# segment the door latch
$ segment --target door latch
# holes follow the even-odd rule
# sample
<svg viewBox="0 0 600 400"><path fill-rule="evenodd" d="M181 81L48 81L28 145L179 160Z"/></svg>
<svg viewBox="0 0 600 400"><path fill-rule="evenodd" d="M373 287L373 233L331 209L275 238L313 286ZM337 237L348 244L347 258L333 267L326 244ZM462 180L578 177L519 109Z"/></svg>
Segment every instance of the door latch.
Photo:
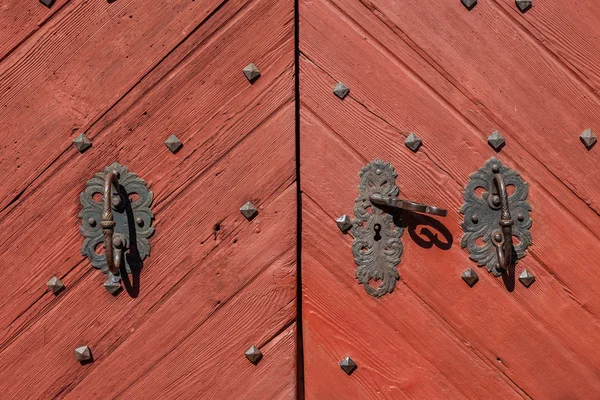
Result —
<svg viewBox="0 0 600 400"><path fill-rule="evenodd" d="M403 209L411 212L426 213L441 216L447 216L447 211L440 208L398 199L399 189L395 182L397 174L391 164L378 159L362 168L360 175L360 183L358 187L358 195L355 201L354 214L355 218L351 222L354 239L352 247L355 263L357 264L356 277L359 283L363 285L368 294L374 297L380 297L393 291L400 274L395 267L399 264L403 248L401 237L405 228L401 219ZM379 282L379 286L375 287L370 284L374 282Z"/></svg>
<svg viewBox="0 0 600 400"><path fill-rule="evenodd" d="M484 266L496 276L502 275L519 259L525 256L527 247L531 244L531 236L529 229L533 223L530 216L531 207L527 201L528 191L528 184L524 182L517 172L503 165L501 161L492 157L481 169L472 174L464 192L464 198L465 202L460 211L464 216L464 222L462 226L465 233L462 239L461 246L468 249L471 260L475 261L480 266ZM514 187L514 191L510 196L507 187Z"/></svg>
<svg viewBox="0 0 600 400"><path fill-rule="evenodd" d="M154 194L149 191L144 181L118 163L114 163L92 177L86 184L86 189L80 194L80 200L83 207L79 215L81 219L80 233L84 236L81 253L88 257L93 267L108 275L104 287L114 295L121 290L121 269L124 268L127 273L140 268L143 261L150 253L150 244L148 239L154 232L152 225L153 215L150 209Z"/></svg>

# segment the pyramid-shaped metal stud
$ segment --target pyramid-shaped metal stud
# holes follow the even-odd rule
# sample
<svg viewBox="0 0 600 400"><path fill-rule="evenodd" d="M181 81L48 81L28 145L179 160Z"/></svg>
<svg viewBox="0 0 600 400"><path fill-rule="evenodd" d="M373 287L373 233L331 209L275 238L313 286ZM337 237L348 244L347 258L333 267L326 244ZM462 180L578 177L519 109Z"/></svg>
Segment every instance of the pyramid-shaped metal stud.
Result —
<svg viewBox="0 0 600 400"><path fill-rule="evenodd" d="M82 346L75 349L75 354L76 358L80 363L84 363L91 362L93 359L91 351L91 349L86 345L87 346Z"/></svg>
<svg viewBox="0 0 600 400"><path fill-rule="evenodd" d="M587 129L580 135L580 139L584 145L585 145L588 150L592 148L595 144L597 141L597 136L590 130L592 129Z"/></svg>
<svg viewBox="0 0 600 400"><path fill-rule="evenodd" d="M173 134L164 142L167 147L173 154L177 152L183 145L176 135Z"/></svg>
<svg viewBox="0 0 600 400"><path fill-rule="evenodd" d="M40 3L49 8L52 7L55 2L55 0L40 0Z"/></svg>
<svg viewBox="0 0 600 400"><path fill-rule="evenodd" d="M463 272L461 276L462 279L471 287L472 287L476 284L478 280L478 276L476 272L471 268L469 268Z"/></svg>
<svg viewBox="0 0 600 400"><path fill-rule="evenodd" d="M518 9L523 13L529 10L532 6L532 0L516 0L515 2Z"/></svg>
<svg viewBox="0 0 600 400"><path fill-rule="evenodd" d="M488 142L491 147L496 151L500 151L505 144L505 139L501 134L499 131L494 131L488 138Z"/></svg>
<svg viewBox="0 0 600 400"><path fill-rule="evenodd" d="M349 93L350 90L348 86L341 82L338 82L335 87L334 86L333 92L337 97L343 100Z"/></svg>
<svg viewBox="0 0 600 400"><path fill-rule="evenodd" d="M536 278L535 277L531 272L526 269L519 275L519 280L525 287L529 287L532 283L533 284Z"/></svg>
<svg viewBox="0 0 600 400"><path fill-rule="evenodd" d="M54 275L46 284L47 286L54 295L56 295L62 291L65 287L61 280L55 276Z"/></svg>
<svg viewBox="0 0 600 400"><path fill-rule="evenodd" d="M92 144L85 134L82 133L73 140L73 143L80 153L83 153L92 146Z"/></svg>
<svg viewBox="0 0 600 400"><path fill-rule="evenodd" d="M357 365L350 357L346 357L340 362L340 366L343 371L348 375L350 375L357 369Z"/></svg>
<svg viewBox="0 0 600 400"><path fill-rule="evenodd" d="M462 3L469 11L474 8L477 3L477 0L461 0Z"/></svg>
<svg viewBox="0 0 600 400"><path fill-rule="evenodd" d="M261 75L259 70L255 64L251 63L242 69L245 76L251 84L255 82Z"/></svg>
<svg viewBox="0 0 600 400"><path fill-rule="evenodd" d="M352 228L352 221L350 217L346 214L345 214L337 219L336 218L336 223L341 232L345 234Z"/></svg>
<svg viewBox="0 0 600 400"><path fill-rule="evenodd" d="M414 133L410 133L404 142L406 146L414 152L416 152L422 144L422 140L415 134Z"/></svg>
<svg viewBox="0 0 600 400"><path fill-rule="evenodd" d="M260 360L262 359L263 355L262 353L256 346L252 345L249 349L245 351L245 355L248 360L255 365L257 365Z"/></svg>
<svg viewBox="0 0 600 400"><path fill-rule="evenodd" d="M117 295L122 289L120 276L114 275L109 271L107 275L107 279L104 283L104 287L105 287L107 291L113 295Z"/></svg>
<svg viewBox="0 0 600 400"><path fill-rule="evenodd" d="M258 211L256 207L249 201L240 208L240 211L248 221L254 218L258 213Z"/></svg>

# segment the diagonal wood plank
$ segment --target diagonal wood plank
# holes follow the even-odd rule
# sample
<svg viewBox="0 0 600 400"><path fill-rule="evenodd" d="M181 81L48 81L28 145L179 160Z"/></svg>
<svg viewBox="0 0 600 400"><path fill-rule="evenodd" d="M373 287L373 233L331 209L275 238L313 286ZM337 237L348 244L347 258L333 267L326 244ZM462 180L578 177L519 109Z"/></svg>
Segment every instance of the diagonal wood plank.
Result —
<svg viewBox="0 0 600 400"><path fill-rule="evenodd" d="M14 292L0 304L8 304L9 298L11 307L3 307L0 320L7 326L39 297L44 282L54 274L62 276L82 259L79 253L80 237L77 230L78 220L73 218L80 208L78 197L83 186L73 185L68 191L54 182L79 182L83 185L93 172L100 170L117 159L151 183L155 194L155 206L159 212L200 174L205 172L206 168L222 158L234 146L263 124L275 112L288 104L283 120L290 118L281 128L293 137L293 114L289 105L293 98L292 42L290 20L291 9L280 2L273 8L273 2L258 2L230 33L236 37L228 47L223 48L216 42L196 54L180 66L170 79L163 82L133 107L117 122L101 133L94 146L88 153L74 158L65 156L57 170L48 173L39 188L0 223L9 234L0 246L0 254L11 254L10 259L17 263L25 262L41 266L33 276L26 276L13 269L4 271L13 281L22 283L14 287ZM258 45L238 56L251 58L257 51L262 53L260 60L265 62L264 76L251 87L236 67L241 62L234 55L245 42L250 32L258 27L246 24L258 15L280 22L272 31L264 31L263 47ZM186 145L175 155L170 154L162 142L170 133L175 131ZM51 221L60 221L61 226L73 226L57 243L53 243L54 234ZM52 296L48 295L27 313L34 314L50 301ZM30 226L32 235L23 235L14 227ZM224 67L230 70L228 77L216 74L215 70ZM53 249L45 253L36 250L51 243ZM11 337L19 328L22 321L11 328ZM22 250L16 254L11 251L14 245ZM69 204L56 211L55 204ZM205 85L212 85L215 90L207 91ZM113 147L116 139L119 143L117 150ZM188 101L181 101L184 92Z"/></svg>
<svg viewBox="0 0 600 400"><path fill-rule="evenodd" d="M419 298L400 284L392 297L374 300L366 295L363 288L356 284L351 252L333 224L323 222L331 219L309 198L305 198L303 214L305 230L303 234L303 312L306 373L306 391L310 398L338 398L346 396L352 398L521 398L522 392L484 359L473 353L469 347L429 311ZM346 356L350 356L359 366L350 380L337 364ZM478 379L484 380L486 385L475 384Z"/></svg>
<svg viewBox="0 0 600 400"><path fill-rule="evenodd" d="M375 148L359 140L359 150L350 148L349 143L357 143L333 135L329 129L303 106L302 142L304 155L302 172L303 192L327 212L328 219L321 217L319 223L305 214L303 226L306 236L318 236L314 241L323 245L323 254L335 254L322 263L347 271L347 276L336 278L355 282L350 236L343 239L334 221L337 216L351 212L356 194L357 172L367 161L379 156L393 162L399 173L398 181L402 197L419 201L428 196L451 199L450 216L440 220L454 237L453 247L446 251L435 247L423 249L407 231L403 236L404 250L399 269L403 283L430 307L431 311L448 324L446 329L460 338L460 343L473 350L494 369L498 368L530 396L548 396L556 389L562 393L578 393L588 395L597 389L595 349L600 339L597 319L593 318L564 292L561 283L556 281L534 260L527 257L517 267L535 270L539 281L527 291L519 284L513 293L507 293L502 282L478 269L481 282L471 289L459 278L462 271L473 264L457 242L461 235L459 224L461 218L457 212L461 199L459 195L452 199L454 191L440 188L439 182L449 181L448 177L423 156L416 165L411 159L415 157L410 150L394 152ZM380 120L373 120L362 126L349 123L330 110L326 119L342 132L360 132L366 141ZM373 300L363 292L363 302L389 300L391 307L406 310L406 299L395 292L405 290L399 282L396 291L380 300ZM464 382L466 393L476 379L481 379L479 386L489 385L486 378L479 374L479 378L455 377L457 386ZM441 346L414 345L425 355ZM306 68L301 63L302 81L307 83ZM574 384L571 376L575 370L580 383ZM547 366L542 371L534 367L541 362ZM582 334L591 335L587 341L580 340ZM417 237L421 229L426 226L416 227ZM369 340L365 343L378 343L375 339ZM432 357L434 365L441 361ZM307 284L303 270L303 284ZM469 363L461 362L461 369ZM305 330L310 328L305 320ZM421 241L427 237L421 233Z"/></svg>
<svg viewBox="0 0 600 400"><path fill-rule="evenodd" d="M69 0L56 0L51 8L46 7L38 1L30 1L26 3L19 0L3 0L0 10L0 62L4 59L21 44L25 42L30 37L67 4Z"/></svg>
<svg viewBox="0 0 600 400"><path fill-rule="evenodd" d="M378 15L395 33L398 41L405 38L428 57L442 73L450 78L455 86L472 101L471 107L457 110L465 112L470 108L479 108L494 124L493 129L500 129L509 141L505 152L511 152L512 145L518 142L551 173L557 177L599 216L598 191L588 184L590 180L600 179L600 172L589 168L597 158L597 151L587 151L579 140L579 134L587 128L594 128L599 118L600 97L588 94L589 88L573 76L571 71L512 23L512 19L496 7L475 7L478 11L472 14L460 4L449 2L441 4L426 2L416 7L409 1L401 14L397 12L399 5L391 0L363 2L361 16L368 10ZM521 140L524 134L528 140Z"/></svg>
<svg viewBox="0 0 600 400"><path fill-rule="evenodd" d="M589 94L597 97L600 86L600 72L597 55L600 51L600 46L597 39L596 28L600 22L600 10L597 2L591 0L574 2L566 2L558 0L551 0L540 2L535 2L533 7L523 15L515 6L515 2L510 0L494 0L499 10L508 14L522 30L564 63L578 78L590 86Z"/></svg>
<svg viewBox="0 0 600 400"><path fill-rule="evenodd" d="M353 47L354 57L380 65L381 75L387 77L385 82L374 77L367 82L366 65L357 64L351 72L343 66L349 61L347 54L350 49L349 44L360 39L358 33L348 30L338 29L327 33L329 37L340 39L339 45L329 47L328 42L309 40L311 34L320 35L317 29L305 23L304 37L307 42L306 52L322 61L333 71L321 82L319 77L312 86L318 94L309 107L319 114L331 116L334 109L338 110L336 119L342 121L348 118L345 103L328 94L335 81L330 74L342 71L342 80L349 82L351 87L357 86L349 96L358 103L356 108L365 110L383 124L392 124L385 136L373 134L365 148L372 149L374 156L381 156L381 152L408 151L403 143L406 132L415 131L424 139L425 145L419 155L428 157L443 171L447 171L456 185L455 196L459 197L471 173L481 167L487 159L495 154L480 135L478 130L429 93L421 83L389 63L389 59L372 46ZM566 208L564 202L556 203L553 199L569 191L555 184L552 191L548 187L554 178L546 180L545 167L538 165L520 165L532 159L527 153L513 153L515 145L511 145L501 152L500 159L513 159L508 165L520 171L525 180L531 184L531 194L536 214L534 218L533 235L535 242L530 252L564 287L585 309L598 317L600 312L598 297L596 291L597 284L590 267L598 256L597 236L598 224L592 223L599 218L593 212L586 224L582 223L570 210L579 209L575 203ZM424 197L418 200L432 204L446 201L444 197L440 198L431 191L424 193ZM338 14L315 13L314 18L330 18L327 22L319 23L318 27L329 26ZM349 143L364 138L356 132L349 131ZM360 113L353 122L359 124L364 114ZM326 114L319 111L325 107L331 107ZM347 35L347 43L341 40L341 35ZM317 46L327 46L327 50L319 50ZM451 181L445 180L442 185L448 185ZM311 75L303 76L308 81ZM565 223L570 227L564 230ZM333 55L326 58L323 54Z"/></svg>
<svg viewBox="0 0 600 400"><path fill-rule="evenodd" d="M236 392L255 387L250 383L264 374L261 368L271 368L259 362L259 372L244 357L243 352L254 343L261 348L267 343L295 318L296 269L295 238L295 186L291 185L261 209L260 221L238 230L228 232L216 249L209 254L180 288L158 308L135 324L135 331L113 351L106 355L69 395L76 399L88 393L102 393L107 397L142 397L157 396L161 392L193 394L200 390L207 393L213 390L221 390L222 395L232 396ZM295 386L294 342L292 337L288 353L271 362L279 367L270 376L280 385L271 388L263 387L264 391L293 390ZM274 379L277 375L286 376L284 380ZM169 326L168 332L160 329L164 326ZM265 359L272 357L266 350ZM219 374L210 373L219 370Z"/></svg>
<svg viewBox="0 0 600 400"><path fill-rule="evenodd" d="M3 133L0 142L3 152L0 161L0 168L13 171L0 185L0 208L4 208L17 198L26 186L69 147L71 140L84 131L160 62L199 25L208 20L222 3L216 0L197 2L178 0L165 4L135 0L110 2L103 1L71 2L50 23L45 25L0 64L0 129ZM227 18L227 14L219 14L219 18Z"/></svg>
<svg viewBox="0 0 600 400"><path fill-rule="evenodd" d="M151 315L188 282L194 271L201 265L199 276L214 275L207 283L214 288L213 296L201 291L205 304L198 312L207 311L218 305L219 300L237 292L250 278L254 270L233 259L231 268L216 270L214 263L202 264L203 260L218 247L237 246L236 233L238 226L245 226L245 234L256 235L261 231L271 232L272 221L279 221L294 232L296 224L288 225L288 219L280 219L281 209L276 209L249 224L239 212L239 206L249 199L261 206L289 186L295 179L293 157L293 113L289 106L287 112L281 112L271 123L256 131L239 146L235 147L222 162L215 164L179 194L170 206L157 213L157 229L161 232L153 240L153 254L146 262L140 277L141 294L136 298L123 295L112 299L101 286L102 274L97 271L90 273L54 301L55 305L30 327L18 335L0 355L0 380L13 383L5 388L6 395L19 395L51 397L84 378L91 369L79 367L73 358L72 350L80 343L92 343L97 361L89 367L94 368ZM295 234L280 236L282 229L273 229L277 239L269 240L271 252L263 251L265 258L287 245L284 239L295 245ZM295 205L287 197L282 206L294 215ZM260 160L268 160L273 168L267 171L260 167ZM66 335L48 334L57 330L70 333ZM215 222L220 222L220 230L215 234ZM90 270L87 263L80 268ZM244 243L245 239L240 235L239 242Z"/></svg>

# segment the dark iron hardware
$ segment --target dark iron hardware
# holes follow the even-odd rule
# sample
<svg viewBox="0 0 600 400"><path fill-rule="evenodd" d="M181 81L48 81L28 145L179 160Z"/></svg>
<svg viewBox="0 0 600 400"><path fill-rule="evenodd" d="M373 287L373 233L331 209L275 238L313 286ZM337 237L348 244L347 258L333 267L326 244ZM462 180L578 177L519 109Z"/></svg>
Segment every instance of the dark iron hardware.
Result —
<svg viewBox="0 0 600 400"><path fill-rule="evenodd" d="M447 211L439 208L426 205L398 199L399 189L395 182L397 174L391 164L377 159L363 168L360 173L360 183L358 187L358 196L355 201L354 214L355 218L351 221L352 233L354 237L352 248L355 261L357 265L356 278L364 287L367 293L374 297L380 297L387 293L392 292L399 277L396 267L399 263L403 249L401 237L405 229L399 219L402 210L445 216ZM342 217L337 222L341 229L346 226L348 221ZM381 282L377 288L370 285L371 281Z"/></svg>
<svg viewBox="0 0 600 400"><path fill-rule="evenodd" d="M528 193L528 184L523 181L518 173L502 164L500 160L493 158L488 161L484 167L472 174L464 193L465 202L460 211L465 217L462 226L465 232L460 246L469 250L471 259L486 268L496 276L500 276L519 259L525 256L525 250L531 243L531 236L529 229L532 224L529 214L531 207L526 200ZM516 190L509 197L507 188L508 184L514 186ZM484 191L480 197L476 192L481 187ZM513 237L518 238L518 244L513 244ZM511 212L518 217L516 221L512 219ZM480 237L484 244L476 243Z"/></svg>
<svg viewBox="0 0 600 400"><path fill-rule="evenodd" d="M345 357L340 363L341 368L347 375L351 375L357 368L357 364L349 357Z"/></svg>
<svg viewBox="0 0 600 400"><path fill-rule="evenodd" d="M75 354L77 361L84 365L93 362L93 358L91 350L88 345L84 345L75 349Z"/></svg>
<svg viewBox="0 0 600 400"><path fill-rule="evenodd" d="M492 241L495 247L498 261L498 271L502 273L512 264L513 241L512 240L512 226L515 224L511 217L508 200L508 194L503 176L499 172L499 166L496 164L492 166L493 176L493 184L491 188L491 194L488 198L492 202L491 207L495 207L500 206L501 210L499 225L501 229L493 233L492 237Z"/></svg>
<svg viewBox="0 0 600 400"><path fill-rule="evenodd" d="M105 288L114 295L121 289L121 280L120 269L124 266L127 273L140 268L143 260L147 257L150 251L150 245L148 239L153 233L154 229L151 225L154 218L150 208L154 194L148 190L146 183L135 174L131 173L122 165L115 163L98 173L87 182L85 191L81 193L80 198L83 208L79 215L82 220L80 231L85 238L80 251L89 258L93 267L100 269L107 275L107 280L104 284ZM104 254L100 254L96 251L104 244ZM102 206L99 200L102 193Z"/></svg>
<svg viewBox="0 0 600 400"><path fill-rule="evenodd" d="M104 234L104 246L108 270L115 276L119 274L123 252L123 241L119 236L113 239L114 229L116 224L113 218L112 209L112 186L119 187L119 179L120 175L118 171L114 170L106 174L104 183L103 210L101 226ZM115 201L115 206L120 206L121 201L117 198ZM114 259L113 257L114 250Z"/></svg>
<svg viewBox="0 0 600 400"><path fill-rule="evenodd" d="M248 349L244 353L246 357L252 364L257 365L263 357L263 353L254 345L253 345Z"/></svg>
<svg viewBox="0 0 600 400"><path fill-rule="evenodd" d="M370 201L375 205L379 207L389 207L393 209L402 209L414 212L431 214L445 217L447 214L447 210L436 207L404 200L399 199L391 197L384 197L379 194L374 194L369 196Z"/></svg>

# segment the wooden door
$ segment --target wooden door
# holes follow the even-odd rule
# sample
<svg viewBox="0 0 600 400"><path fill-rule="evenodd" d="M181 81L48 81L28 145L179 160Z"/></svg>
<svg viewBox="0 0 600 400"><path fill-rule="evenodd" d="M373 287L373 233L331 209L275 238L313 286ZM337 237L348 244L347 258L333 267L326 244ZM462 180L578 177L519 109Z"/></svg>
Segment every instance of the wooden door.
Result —
<svg viewBox="0 0 600 400"><path fill-rule="evenodd" d="M493 398L594 399L600 392L600 279L595 272L600 253L598 148L584 146L578 136L585 130L599 131L598 4L588 1L537 0L530 10L520 11L513 0L482 0L469 10L460 1L368 0L228 0L224 1L58 0L3 0L0 9L0 272L0 387L3 398L163 398L259 399L278 398L341 399L432 399ZM114 297L102 287L105 277L80 251L80 197L89 179L116 161L143 179L154 194L151 253L139 271L126 276L125 290ZM529 186L532 243L512 271L513 281L496 277L475 264L461 245L463 193L471 175L493 157L519 173ZM377 158L394 165L401 198L446 208L446 218L405 213L396 221L404 231L394 290L375 299L356 281L352 233L342 234L335 221L343 214L353 215L360 170ZM78 363L73 350L89 345L94 362ZM494 150L487 141L494 130L505 136L505 146ZM250 83L241 70L253 62L262 76ZM254 344L264 356L254 365L243 353ZM246 219L239 208L249 201L259 209L255 218ZM528 288L513 279L527 269L536 277ZM45 285L54 276L66 285L56 296ZM480 279L471 288L460 277L470 267ZM414 151L404 144L411 132L421 138L422 146ZM173 153L164 143L173 134L184 145ZM358 368L348 375L339 366L349 356ZM92 145L82 152L72 143L83 134ZM332 91L340 81L351 90L345 98Z"/></svg>
<svg viewBox="0 0 600 400"><path fill-rule="evenodd" d="M294 91L294 10L292 1L267 0L195 1L56 1L49 9L38 1L2 0L0 30L0 248L2 291L0 297L0 389L2 398L223 398L240 399L293 398L296 392L296 192ZM80 251L83 238L79 233L80 195L89 179L117 161L145 180L153 193L154 235L150 240L151 252L138 276L130 276L132 287L113 298L103 287L105 277ZM91 349L94 362L79 364L73 349L86 345ZM261 77L251 85L241 70L251 62L260 69ZM243 354L252 344L261 349L264 358L255 366ZM258 208L258 215L249 222L238 209L249 200ZM46 282L56 275L66 286L56 297L47 289ZM84 133L93 146L81 154L71 141ZM175 134L184 146L173 154L163 142Z"/></svg>
<svg viewBox="0 0 600 400"><path fill-rule="evenodd" d="M592 1L534 0L533 8L521 13L513 0L480 0L470 12L459 1L367 0L300 1L300 138L302 206L302 321L306 397L313 399L367 398L404 399L498 398L591 399L600 395L600 280L596 271L600 257L599 189L598 147L587 149L578 138L585 129L600 130L600 106L598 69L600 8ZM516 276L528 269L537 279L528 289L516 281L514 289L470 260L468 251L461 248L463 191L471 175L493 157L520 173L529 186L532 245L516 266ZM405 217L404 249L397 269L400 277L393 292L378 298L370 297L356 280L351 234L343 235L334 221L343 214L353 215L360 169L377 157L395 166L401 198L449 209L448 217ZM506 138L506 145L496 153L486 140L496 129ZM403 143L411 131L422 139L422 147L414 152ZM349 377L340 369L339 362L348 356L359 366ZM460 277L468 267L476 271L480 280L471 288ZM338 81L351 89L343 100L331 93Z"/></svg>

